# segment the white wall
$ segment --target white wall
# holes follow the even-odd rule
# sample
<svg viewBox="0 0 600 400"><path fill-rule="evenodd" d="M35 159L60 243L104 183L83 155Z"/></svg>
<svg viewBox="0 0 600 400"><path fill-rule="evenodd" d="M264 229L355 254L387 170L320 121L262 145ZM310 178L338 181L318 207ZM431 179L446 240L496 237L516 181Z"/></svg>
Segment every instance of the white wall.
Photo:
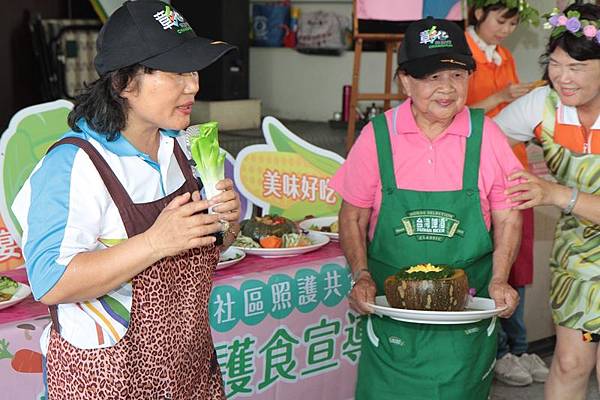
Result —
<svg viewBox="0 0 600 400"><path fill-rule="evenodd" d="M534 219L535 228L534 233L534 275L533 284L526 287L525 306L525 311L524 311L528 340L533 341L551 336L555 333L551 317L549 302L550 274L548 265L550 253L553 241L553 236L555 224L559 214L559 210L553 207L544 206L535 208Z"/></svg>
<svg viewBox="0 0 600 400"><path fill-rule="evenodd" d="M541 79L542 74L542 70L539 64L539 56L545 52L545 45L549 36L549 30L543 29L541 23L539 27L521 26L507 39L505 45L512 53L516 61L519 75L522 81L527 82ZM542 15L548 12L556 5L556 1L548 0L529 0L529 3L536 7Z"/></svg>
<svg viewBox="0 0 600 400"><path fill-rule="evenodd" d="M264 48L252 47L250 51L250 97L262 99L264 115L276 115L283 118L325 121L331 118L333 112L341 110L342 87L346 84L351 84L354 53L350 50L341 56L318 56L301 54L292 49L282 48ZM517 63L519 73L522 81L531 81L539 79L541 75L537 57L543 52L548 32L540 28L521 27L508 39L506 46L512 51ZM383 91L385 57L383 52L365 52L362 57L363 61L361 72L361 91ZM320 4L298 4L303 10L330 9L347 16L351 16L351 3L335 4ZM549 0L530 0L531 3L544 13L552 8L556 2ZM369 104L362 104L363 108Z"/></svg>
<svg viewBox="0 0 600 400"><path fill-rule="evenodd" d="M535 209L534 256L534 283L526 288L525 313L525 320L528 333L528 340L533 341L552 336L554 332L549 303L550 276L548 262L553 240L554 227L559 214L557 209L550 207L539 207ZM550 32L539 27L520 26L517 31L506 40L505 46L509 48L515 58L520 79L526 82L540 79L542 75L542 69L539 64L539 56L545 51L544 47ZM538 8L542 14L548 12L557 2L548 0L530 0L531 4Z"/></svg>
<svg viewBox="0 0 600 400"><path fill-rule="evenodd" d="M341 56L327 56L305 55L288 48L265 48L255 47L250 49L250 98L261 98L263 115L274 115L282 118L318 121L326 121L331 118L334 111L341 111L343 86L351 83L353 60L353 52L347 52ZM383 75L385 58L383 53L375 52L363 53L363 67L361 91L383 91L384 79Z"/></svg>
<svg viewBox="0 0 600 400"><path fill-rule="evenodd" d="M332 118L333 111L341 111L343 85L350 84L352 79L353 52L347 52L341 56L326 56L306 55L289 48L270 48L252 47L250 51L250 97L262 99L262 115L273 115L283 118L317 121L326 121ZM317 1L306 1L292 4L301 8L302 12L308 12L320 10L335 12L350 19L352 14L352 1L339 0L321 4ZM384 60L383 55L378 53L369 53L362 59ZM365 64L365 71L379 71L380 64ZM383 82L381 88L376 90L383 90Z"/></svg>

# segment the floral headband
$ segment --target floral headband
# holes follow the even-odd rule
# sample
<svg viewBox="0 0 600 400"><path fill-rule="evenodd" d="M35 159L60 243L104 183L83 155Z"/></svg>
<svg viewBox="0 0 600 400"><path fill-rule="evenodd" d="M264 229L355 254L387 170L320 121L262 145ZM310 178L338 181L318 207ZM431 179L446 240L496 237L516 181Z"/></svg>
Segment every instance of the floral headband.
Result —
<svg viewBox="0 0 600 400"><path fill-rule="evenodd" d="M505 7L508 9L517 9L519 18L520 21L529 23L535 26L539 26L539 13L537 9L529 5L528 1L522 0L468 0L468 5L475 8L482 8L493 5L500 5Z"/></svg>
<svg viewBox="0 0 600 400"><path fill-rule="evenodd" d="M590 40L594 40L600 45L600 20L592 21L593 20L580 19L580 13L574 10L568 11L566 15L557 8L554 8L552 12L545 16L549 19L544 25L544 29L554 29L551 33L551 37L555 37L560 35L567 31L578 37L584 37Z"/></svg>

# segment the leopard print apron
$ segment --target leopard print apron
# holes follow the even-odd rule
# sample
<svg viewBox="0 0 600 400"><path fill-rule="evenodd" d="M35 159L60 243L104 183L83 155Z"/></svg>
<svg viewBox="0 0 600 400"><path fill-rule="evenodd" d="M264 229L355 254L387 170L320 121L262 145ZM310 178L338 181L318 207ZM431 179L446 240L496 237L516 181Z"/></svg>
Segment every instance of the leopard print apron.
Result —
<svg viewBox="0 0 600 400"><path fill-rule="evenodd" d="M212 274L220 256L217 247L209 246L186 251L176 256L163 258L132 279L132 302L129 327L124 337L112 347L95 349L76 348L60 336L56 308L51 309L53 324L47 356L49 400L142 399L225 399L222 380L214 349L209 325L208 304L212 283ZM134 204L104 159L89 142L76 138L64 138L52 147L62 144L73 144L83 149L94 163L119 211L129 238L150 228L163 209L175 196L198 189L184 153L175 141L174 152L179 165L185 176L185 183L175 192L161 199L148 203Z"/></svg>

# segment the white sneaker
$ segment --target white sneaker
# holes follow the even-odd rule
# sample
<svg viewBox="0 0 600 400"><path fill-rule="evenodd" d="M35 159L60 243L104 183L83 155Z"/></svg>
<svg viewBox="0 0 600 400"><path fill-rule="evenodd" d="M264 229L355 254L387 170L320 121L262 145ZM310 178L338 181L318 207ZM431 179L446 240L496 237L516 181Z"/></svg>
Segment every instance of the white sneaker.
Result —
<svg viewBox="0 0 600 400"><path fill-rule="evenodd" d="M545 363L538 355L534 354L523 353L518 359L520 364L530 373L532 377L535 382L545 382L549 374L549 369Z"/></svg>
<svg viewBox="0 0 600 400"><path fill-rule="evenodd" d="M530 384L534 381L531 375L520 363L519 358L510 353L508 353L501 358L497 360L494 369L496 379L510 386L525 386Z"/></svg>

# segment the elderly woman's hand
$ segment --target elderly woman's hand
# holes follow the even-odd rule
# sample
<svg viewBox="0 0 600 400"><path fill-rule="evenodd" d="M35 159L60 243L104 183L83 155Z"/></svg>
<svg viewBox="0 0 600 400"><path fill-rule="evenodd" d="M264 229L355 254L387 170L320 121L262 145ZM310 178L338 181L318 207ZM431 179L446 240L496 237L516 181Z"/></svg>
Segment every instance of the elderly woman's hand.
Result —
<svg viewBox="0 0 600 400"><path fill-rule="evenodd" d="M216 188L222 191L219 195L209 199L209 205L213 206L213 211L219 214L221 219L230 222L237 222L240 216L240 203L238 194L233 190L233 183L231 179L225 179L217 182Z"/></svg>
<svg viewBox="0 0 600 400"><path fill-rule="evenodd" d="M499 317L508 318L513 314L519 303L519 293L506 282L501 282L492 280L489 285L488 289L490 296L495 302L496 308L507 306L506 310L499 314Z"/></svg>
<svg viewBox="0 0 600 400"><path fill-rule="evenodd" d="M349 303L352 309L362 315L373 313L373 309L364 303L375 303L376 286L375 283L369 274L364 274L359 277L349 295Z"/></svg>
<svg viewBox="0 0 600 400"><path fill-rule="evenodd" d="M201 199L197 191L192 194L188 193L175 197L162 211L152 226L143 234L146 241L154 258L159 259L169 256L176 255L188 249L211 245L215 242L215 237L211 235L221 230L221 224L219 220L223 217L219 214L211 214L203 213L210 205L209 201Z"/></svg>
<svg viewBox="0 0 600 400"><path fill-rule="evenodd" d="M513 208L520 210L534 207L540 205L553 205L564 208L568 202L570 197L570 190L566 187L546 180L526 171L519 171L508 177L512 181L520 179L521 183L515 185L506 190L506 193L514 203L519 203Z"/></svg>

